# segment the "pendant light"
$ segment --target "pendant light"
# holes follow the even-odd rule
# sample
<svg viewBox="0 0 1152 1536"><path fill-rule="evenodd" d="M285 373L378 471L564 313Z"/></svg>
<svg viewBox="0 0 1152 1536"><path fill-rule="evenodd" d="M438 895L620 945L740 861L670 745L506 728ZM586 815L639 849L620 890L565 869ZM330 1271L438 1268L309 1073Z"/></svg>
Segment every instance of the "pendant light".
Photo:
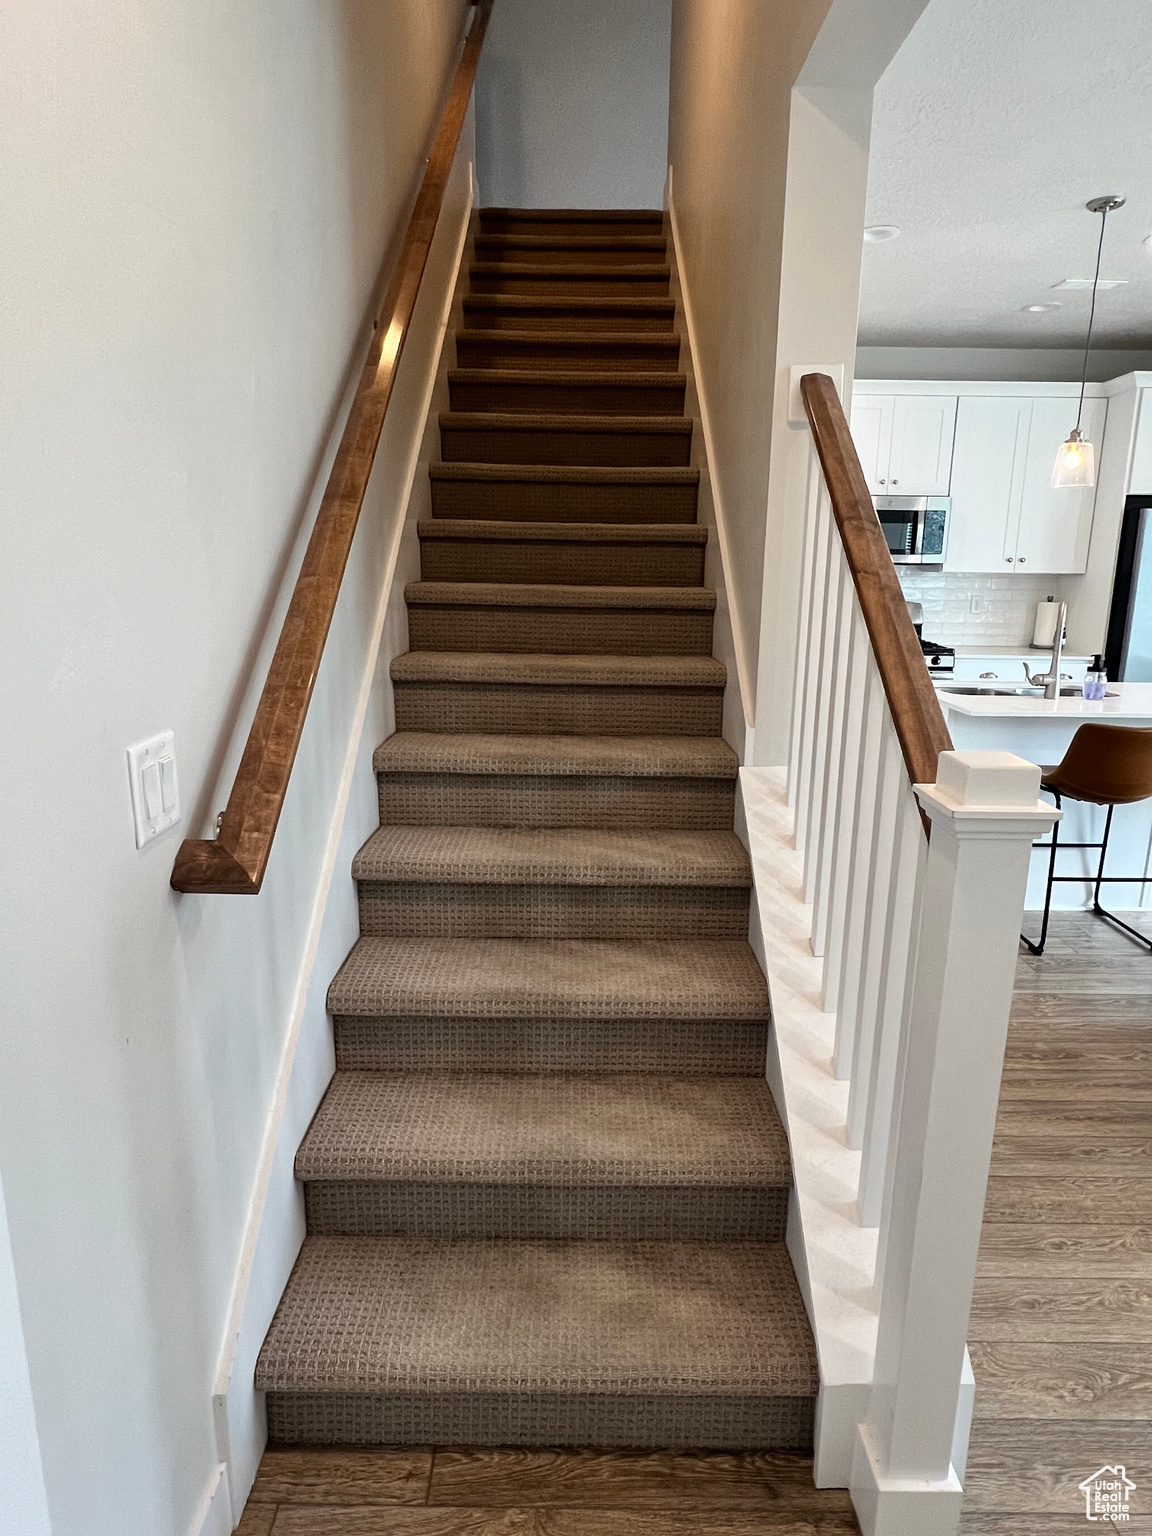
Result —
<svg viewBox="0 0 1152 1536"><path fill-rule="evenodd" d="M1126 200L1123 196L1109 195L1092 199L1086 205L1087 210L1101 216L1101 223L1082 373L1082 378L1076 425L1058 450L1051 480L1052 488L1085 488L1095 486L1094 445L1082 437L1081 425L1106 222L1108 213L1122 207Z"/></svg>

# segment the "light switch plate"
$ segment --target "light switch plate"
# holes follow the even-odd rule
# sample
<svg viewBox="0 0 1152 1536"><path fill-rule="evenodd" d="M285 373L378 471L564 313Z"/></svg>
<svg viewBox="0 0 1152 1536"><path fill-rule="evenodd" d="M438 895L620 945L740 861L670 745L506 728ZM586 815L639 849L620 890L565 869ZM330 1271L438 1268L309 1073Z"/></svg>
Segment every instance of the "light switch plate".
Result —
<svg viewBox="0 0 1152 1536"><path fill-rule="evenodd" d="M844 393L844 364L840 364L821 364L793 365L790 370L788 417L788 425L796 427L808 427L808 420L800 389L800 380L807 373L823 373L831 376L839 396L843 401Z"/></svg>
<svg viewBox="0 0 1152 1536"><path fill-rule="evenodd" d="M137 849L141 848L180 820L180 807L173 731L168 731L128 748L127 753Z"/></svg>

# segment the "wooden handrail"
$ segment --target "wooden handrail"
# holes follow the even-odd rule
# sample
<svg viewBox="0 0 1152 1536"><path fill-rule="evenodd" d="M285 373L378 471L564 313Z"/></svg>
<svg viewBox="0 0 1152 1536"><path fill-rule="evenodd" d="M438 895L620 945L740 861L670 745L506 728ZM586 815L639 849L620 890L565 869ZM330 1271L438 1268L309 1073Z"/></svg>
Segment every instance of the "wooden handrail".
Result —
<svg viewBox="0 0 1152 1536"><path fill-rule="evenodd" d="M215 840L184 840L178 852L170 881L175 889L187 892L256 895L261 887L385 417L467 109L494 0L478 0L398 260L381 309L370 348L229 798Z"/></svg>
<svg viewBox="0 0 1152 1536"><path fill-rule="evenodd" d="M895 569L850 433L849 425L831 377L816 373L802 376L801 391L832 508L880 674L909 778L912 783L934 783L940 751L952 750L952 742L911 621Z"/></svg>

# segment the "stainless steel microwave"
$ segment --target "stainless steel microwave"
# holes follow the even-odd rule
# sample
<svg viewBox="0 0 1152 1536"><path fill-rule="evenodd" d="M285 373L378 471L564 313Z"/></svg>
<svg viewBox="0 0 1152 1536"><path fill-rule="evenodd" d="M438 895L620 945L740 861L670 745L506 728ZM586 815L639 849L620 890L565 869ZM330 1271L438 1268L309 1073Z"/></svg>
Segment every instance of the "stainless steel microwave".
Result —
<svg viewBox="0 0 1152 1536"><path fill-rule="evenodd" d="M872 499L894 563L941 565L947 552L948 528L952 498L939 496L880 496Z"/></svg>

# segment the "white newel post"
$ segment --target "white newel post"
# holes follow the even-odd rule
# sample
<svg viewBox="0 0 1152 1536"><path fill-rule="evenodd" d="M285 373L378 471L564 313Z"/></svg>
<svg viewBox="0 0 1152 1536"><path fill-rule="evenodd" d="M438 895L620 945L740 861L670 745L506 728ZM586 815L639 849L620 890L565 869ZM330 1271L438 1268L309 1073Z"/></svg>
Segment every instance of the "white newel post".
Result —
<svg viewBox="0 0 1152 1536"><path fill-rule="evenodd" d="M864 1536L953 1536L959 1520L963 1490L951 1463L964 1354L1032 840L1045 834L1058 813L1038 800L1039 768L1011 754L995 752L943 752L935 784L914 786L931 823L912 996L897 1076L898 1123L893 1126L889 1196L881 1224L882 1274L875 1376L867 1421L859 1426L850 1488Z"/></svg>

